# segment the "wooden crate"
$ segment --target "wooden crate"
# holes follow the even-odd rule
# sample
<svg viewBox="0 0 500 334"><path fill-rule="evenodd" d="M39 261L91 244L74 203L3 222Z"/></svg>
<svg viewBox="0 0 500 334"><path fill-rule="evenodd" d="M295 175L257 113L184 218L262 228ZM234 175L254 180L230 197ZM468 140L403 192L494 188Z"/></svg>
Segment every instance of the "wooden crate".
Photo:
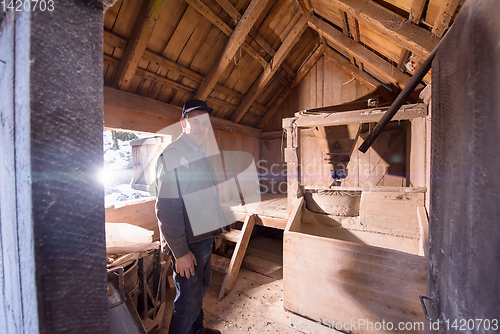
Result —
<svg viewBox="0 0 500 334"><path fill-rule="evenodd" d="M338 323L342 323L343 331L355 333L395 333L399 323L426 323L419 300L419 295L425 295L427 280L427 258L417 255L419 238L410 238L400 235L361 230L349 230L339 226L335 227L305 222L296 218L286 229L284 235L284 307L290 311L333 327ZM398 205L391 214L393 218L399 214L402 221L408 218L408 202L398 210ZM400 195L394 194L388 198L379 194L370 194L371 201L381 198L386 202ZM415 203L415 208L411 208L417 221L417 213L416 206L423 201L419 198ZM377 323L382 326L384 320L387 325L379 331ZM392 322L394 330L388 330L388 322ZM409 332L423 333L425 328L420 329ZM401 197L408 201L402 192ZM347 322L350 328L344 328ZM358 325L351 328L351 323Z"/></svg>

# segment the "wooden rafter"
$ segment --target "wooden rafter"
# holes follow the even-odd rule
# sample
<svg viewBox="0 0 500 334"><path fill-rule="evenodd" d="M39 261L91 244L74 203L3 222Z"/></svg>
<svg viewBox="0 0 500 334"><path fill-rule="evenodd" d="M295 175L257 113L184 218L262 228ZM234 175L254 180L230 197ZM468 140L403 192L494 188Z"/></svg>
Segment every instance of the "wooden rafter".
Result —
<svg viewBox="0 0 500 334"><path fill-rule="evenodd" d="M356 42L360 42L360 36L359 25L358 20L349 15L347 15L348 21L349 29L351 36Z"/></svg>
<svg viewBox="0 0 500 334"><path fill-rule="evenodd" d="M341 26L343 33L347 36L349 36L349 31L347 15L345 11L340 10L339 12L341 21L342 22L342 26Z"/></svg>
<svg viewBox="0 0 500 334"><path fill-rule="evenodd" d="M385 60L367 48L344 35L329 24L315 17L311 17L309 21L309 26L325 37L342 50L355 57L359 60L364 63L364 65L383 79L403 88L408 84L410 77L402 72Z"/></svg>
<svg viewBox="0 0 500 334"><path fill-rule="evenodd" d="M429 31L408 21L404 18L378 4L373 1L357 0L336 0L328 2L313 2L314 11L327 19L331 12L342 10L370 27L379 31L382 35L414 53L421 55L428 56L437 45L440 39Z"/></svg>
<svg viewBox="0 0 500 334"><path fill-rule="evenodd" d="M294 81L281 95L277 101L273 106L264 116L257 125L258 128L263 128L264 126L281 106L286 100L293 90L295 86L299 84L305 76L310 70L318 61L321 57L326 47L326 43L320 43L309 55L300 67L297 73L297 75Z"/></svg>
<svg viewBox="0 0 500 334"><path fill-rule="evenodd" d="M256 43L260 45L271 57L275 55L275 51L259 33L252 28L248 34L254 39ZM214 0L235 20L236 24L241 20L242 16L236 8L227 0Z"/></svg>
<svg viewBox="0 0 500 334"><path fill-rule="evenodd" d="M144 2L140 12L132 34L127 44L121 61L116 73L114 80L115 86L123 90L127 90L130 86L132 80L134 76L139 63L147 46L147 44L155 26L159 16L165 0L149 0Z"/></svg>
<svg viewBox="0 0 500 334"><path fill-rule="evenodd" d="M415 24L419 24L423 14L425 7L429 0L413 0L412 5L410 10L409 21ZM407 48L402 48L398 62L398 69L404 72L405 68L405 64L410 56L410 52Z"/></svg>
<svg viewBox="0 0 500 334"><path fill-rule="evenodd" d="M412 5L410 11L409 20L414 23L418 25L419 24L423 14L425 6L426 6L429 0L413 0Z"/></svg>
<svg viewBox="0 0 500 334"><path fill-rule="evenodd" d="M233 31L228 25L206 5L200 0L187 0L185 1L195 9L215 26L220 29L223 33L229 37L232 35ZM264 67L266 67L268 63L260 54L247 43L243 42L240 47L244 50Z"/></svg>
<svg viewBox="0 0 500 334"><path fill-rule="evenodd" d="M300 38L307 27L307 23L312 13L304 13L290 32L281 45L269 65L264 70L258 79L254 83L247 93L245 97L231 117L231 120L236 123L239 123L252 104L255 100L265 88L273 76L280 67L282 63L288 55L290 51Z"/></svg>
<svg viewBox="0 0 500 334"><path fill-rule="evenodd" d="M453 17L455 16L458 9L466 0L445 0L441 7L438 15L433 26L432 33L440 37L442 37L449 26Z"/></svg>
<svg viewBox="0 0 500 334"><path fill-rule="evenodd" d="M341 55L332 49L327 47L324 52L327 57L341 67L350 73L358 79L369 86L373 89L377 90L378 93L388 101L392 101L396 99L396 95L383 86L383 84L365 72L353 65L346 59Z"/></svg>
<svg viewBox="0 0 500 334"><path fill-rule="evenodd" d="M143 58L160 66L172 71L180 76L186 77L199 83L203 82L203 76L200 74L188 68L182 66L177 63L170 60L161 55L155 53L147 49L144 53ZM121 49L125 49L127 42L126 40L107 30L104 30L104 42L108 43L108 44ZM242 101L244 97L244 95L238 93L220 84L216 84L214 90ZM104 59L113 67L118 68L119 60L106 55L104 55ZM267 111L267 108L255 102L251 106L262 112Z"/></svg>
<svg viewBox="0 0 500 334"><path fill-rule="evenodd" d="M312 12L312 8L309 0L297 0L298 3L300 8L303 13L310 12L310 13Z"/></svg>
<svg viewBox="0 0 500 334"><path fill-rule="evenodd" d="M217 82L225 70L244 41L250 30L266 6L268 0L252 0L231 36L222 52L205 77L195 94L194 97L198 99L205 100L214 88Z"/></svg>
<svg viewBox="0 0 500 334"><path fill-rule="evenodd" d="M403 72L404 72L405 68L405 64L410 56L410 51L404 48L401 51L400 56L398 62L398 69Z"/></svg>

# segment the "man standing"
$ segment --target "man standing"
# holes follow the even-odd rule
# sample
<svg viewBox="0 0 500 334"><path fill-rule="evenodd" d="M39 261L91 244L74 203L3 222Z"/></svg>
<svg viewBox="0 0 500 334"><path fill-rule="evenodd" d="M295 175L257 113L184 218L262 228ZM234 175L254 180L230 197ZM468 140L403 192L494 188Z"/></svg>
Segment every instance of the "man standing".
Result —
<svg viewBox="0 0 500 334"><path fill-rule="evenodd" d="M189 217L200 216L200 210L205 226L227 226L220 204L215 172L206 155L202 143L206 138L210 129L209 115L212 111L203 100L189 100L184 104L181 119L182 133L175 141L168 145L158 159L156 180L157 190L156 213L158 219L163 251L170 250L174 272L173 277L176 288L176 292L169 334L187 334L220 333L220 331L203 327L203 317L202 302L211 282L211 252L213 236L221 233L220 229L202 234L192 233L200 229L199 222L190 221Z"/></svg>

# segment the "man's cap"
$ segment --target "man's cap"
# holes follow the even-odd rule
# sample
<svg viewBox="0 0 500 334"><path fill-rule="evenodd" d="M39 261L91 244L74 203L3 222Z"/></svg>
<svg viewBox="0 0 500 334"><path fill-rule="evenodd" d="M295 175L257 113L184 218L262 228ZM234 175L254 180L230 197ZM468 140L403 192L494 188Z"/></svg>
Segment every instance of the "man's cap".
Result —
<svg viewBox="0 0 500 334"><path fill-rule="evenodd" d="M208 112L208 115L212 113L213 109L209 107L208 106L205 101L203 101L196 99L191 99L193 100L189 100L184 103L182 113L182 117L184 118L186 114L192 111L196 110L200 110Z"/></svg>

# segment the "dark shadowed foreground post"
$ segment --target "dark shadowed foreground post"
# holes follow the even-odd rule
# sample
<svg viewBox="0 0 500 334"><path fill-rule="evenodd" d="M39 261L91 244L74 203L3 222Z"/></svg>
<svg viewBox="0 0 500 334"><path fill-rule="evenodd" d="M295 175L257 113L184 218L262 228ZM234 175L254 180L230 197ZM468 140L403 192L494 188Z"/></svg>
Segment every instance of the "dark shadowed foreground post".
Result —
<svg viewBox="0 0 500 334"><path fill-rule="evenodd" d="M103 163L102 144L103 110L102 85L102 29L103 11L89 1L52 1L52 11L8 12L4 15L0 29L0 63L2 163L1 170L1 237L0 278L3 290L0 300L0 333L108 333L104 216L104 192L96 177L96 173Z"/></svg>

